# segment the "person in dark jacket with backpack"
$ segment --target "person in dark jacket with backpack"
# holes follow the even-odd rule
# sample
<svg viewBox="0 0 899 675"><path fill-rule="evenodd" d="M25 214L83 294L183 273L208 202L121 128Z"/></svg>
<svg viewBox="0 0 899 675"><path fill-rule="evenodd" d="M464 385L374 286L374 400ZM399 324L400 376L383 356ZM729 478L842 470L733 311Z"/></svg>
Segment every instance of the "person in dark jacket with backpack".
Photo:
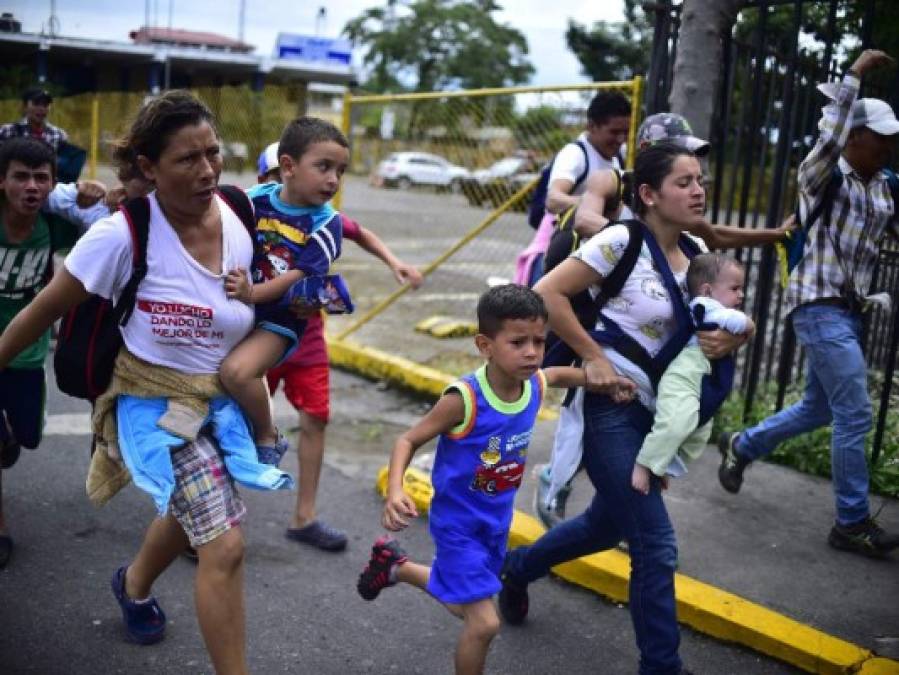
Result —
<svg viewBox="0 0 899 675"><path fill-rule="evenodd" d="M170 91L143 104L125 138L116 147L115 156L120 165L136 167L156 188L143 202L148 228L135 224L131 202L122 211L96 224L80 239L49 285L11 322L0 338L0 369L5 367L64 313L95 295L118 301L136 270L140 237L135 231L148 231L145 252L146 268L129 321L120 328L124 344L115 362L120 365L123 355L144 365L147 373L167 372L171 380L218 382L218 369L227 352L249 333L254 323L253 309L226 296L221 276L231 268L249 267L253 253L251 204L231 202L217 183L222 167L221 147L210 110L187 91ZM112 575L112 591L120 607L128 639L145 645L160 641L165 635L166 617L152 593L153 583L191 542L198 552L195 597L197 618L214 670L220 674L247 674L243 581L244 541L240 524L246 511L224 459L204 430L196 441L173 445L161 441L140 469L160 468L174 484L167 514L154 519L135 558ZM136 395L118 396L118 445L127 459L127 446L150 446L163 430L146 432L132 412L157 400ZM255 460L255 447L244 426L245 441ZM113 386L120 377L118 366L111 377ZM207 403L216 416L216 398ZM94 458L107 456L103 450L96 450Z"/></svg>
<svg viewBox="0 0 899 675"><path fill-rule="evenodd" d="M584 440L582 460L597 493L587 511L551 529L532 545L515 549L506 556L498 607L509 624L522 623L529 611L527 585L547 574L551 567L574 558L614 547L623 538L629 542L631 559L630 610L640 656L641 675L682 673L673 579L677 556L674 531L661 494L661 480L654 480L646 496L631 489L631 477L638 451L653 422L654 381L694 332L685 297L685 278L689 257L702 248L682 234L703 217L705 202L701 164L692 152L682 146L662 142L641 152L636 159L634 209L640 220L607 227L549 273L534 288L546 301L551 327L581 360L588 383L601 391L584 396ZM590 331L579 322L570 299L588 288L603 298L602 285L613 278L626 255L631 263L629 274L602 306L596 326ZM699 335L701 349L708 359L720 358L744 342L746 337L717 331Z"/></svg>
<svg viewBox="0 0 899 675"><path fill-rule="evenodd" d="M831 450L836 517L827 541L833 548L880 557L899 546L899 533L888 533L871 517L868 498L869 486L864 440L872 425L872 406L867 387L867 369L860 339L863 314L881 244L888 231L899 237L898 205L893 198L887 169L899 134L899 122L887 103L876 99L857 98L862 77L875 66L894 63L889 56L879 50L866 50L859 56L840 82L818 87L829 99L823 110L817 143L802 163L798 173L802 241L798 264L791 270L783 303L792 320L796 337L808 356L804 397L794 405L741 432L725 432L718 441L722 457L718 478L725 490L737 494L742 484L744 471L751 462L771 453L782 441L831 423L833 428ZM811 223L808 215L823 210Z"/></svg>
<svg viewBox="0 0 899 675"><path fill-rule="evenodd" d="M0 145L0 260L2 264L0 275L0 331L4 331L15 316L24 310L49 280L54 251L69 248L79 236L75 225L41 212L55 181L55 156L52 148L42 141L31 138L14 138ZM22 445L33 450L40 443L44 424L44 405L46 394L44 363L49 348L50 330L45 330L23 351L0 371L0 471L11 468L19 458ZM8 532L2 506L2 485L0 485L0 568L5 567L12 553L13 541Z"/></svg>

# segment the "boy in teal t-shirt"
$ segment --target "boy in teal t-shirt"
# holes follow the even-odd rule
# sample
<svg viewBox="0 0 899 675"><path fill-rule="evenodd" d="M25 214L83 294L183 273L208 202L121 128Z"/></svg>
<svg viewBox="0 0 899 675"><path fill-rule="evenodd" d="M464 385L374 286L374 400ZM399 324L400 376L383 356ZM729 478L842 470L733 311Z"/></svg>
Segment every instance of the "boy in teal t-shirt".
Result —
<svg viewBox="0 0 899 675"><path fill-rule="evenodd" d="M5 142L0 148L0 331L4 331L13 319L45 285L52 273L52 259L54 251L70 248L78 236L77 228L66 221L40 212L55 181L55 156L51 148L44 143L30 138L17 138ZM8 469L18 460L21 446L34 449L40 443L44 423L45 377L43 365L48 352L50 335L48 330L0 372L0 569L6 565L12 553L12 540L8 533L2 506L2 469Z"/></svg>

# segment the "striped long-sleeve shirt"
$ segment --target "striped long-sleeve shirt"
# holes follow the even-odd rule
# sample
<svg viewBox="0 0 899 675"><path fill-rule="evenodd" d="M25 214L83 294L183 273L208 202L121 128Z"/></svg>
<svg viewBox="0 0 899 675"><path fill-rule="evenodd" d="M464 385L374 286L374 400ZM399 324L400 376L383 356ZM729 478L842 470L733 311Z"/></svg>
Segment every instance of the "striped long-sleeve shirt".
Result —
<svg viewBox="0 0 899 675"><path fill-rule="evenodd" d="M880 246L889 227L896 233L895 210L886 175L881 170L866 183L842 156L851 128L851 109L858 95L860 81L854 74L848 73L836 87L822 89L830 99L823 109L818 141L799 168L800 213L803 223L823 196L836 166L842 174L841 184L835 195L829 220L825 214L814 223L808 233L803 257L790 275L785 301L788 311L813 300L866 295L869 291Z"/></svg>

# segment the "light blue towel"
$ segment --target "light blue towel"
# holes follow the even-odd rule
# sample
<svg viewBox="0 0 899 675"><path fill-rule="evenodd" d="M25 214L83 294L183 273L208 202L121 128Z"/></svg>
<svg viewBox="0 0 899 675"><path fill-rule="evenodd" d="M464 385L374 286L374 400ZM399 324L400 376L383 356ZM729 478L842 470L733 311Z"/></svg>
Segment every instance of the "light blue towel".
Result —
<svg viewBox="0 0 899 675"><path fill-rule="evenodd" d="M120 395L117 399L117 416L119 449L134 483L152 497L160 517L167 513L174 486L174 474L171 458L171 449L185 444L185 440L157 426L157 422L167 410L167 399L163 397L148 398ZM211 422L212 435L221 451L225 466L233 479L242 485L253 489L266 490L292 489L295 483L290 475L274 466L258 462L254 441L249 432L244 416L232 398L220 397L210 400L210 412L203 426Z"/></svg>

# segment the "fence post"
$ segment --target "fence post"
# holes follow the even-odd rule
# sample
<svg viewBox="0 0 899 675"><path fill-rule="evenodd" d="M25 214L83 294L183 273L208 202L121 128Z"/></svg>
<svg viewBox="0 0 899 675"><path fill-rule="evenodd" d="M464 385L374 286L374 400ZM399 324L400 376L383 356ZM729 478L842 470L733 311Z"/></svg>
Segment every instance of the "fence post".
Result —
<svg viewBox="0 0 899 675"><path fill-rule="evenodd" d="M897 349L899 349L899 307L893 307L892 333L887 354L887 360L881 394L876 427L873 443L871 465L875 465L879 458L882 445L889 405L893 379L896 367Z"/></svg>
<svg viewBox="0 0 899 675"><path fill-rule="evenodd" d="M99 142L99 97L96 93L92 98L91 105L91 129L89 154L88 179L96 179L97 173L98 152Z"/></svg>
<svg viewBox="0 0 899 675"><path fill-rule="evenodd" d="M352 94L348 88L343 95L341 126L344 135L351 144L351 116ZM334 197L332 201L335 209L339 210L342 204L343 188L342 183L339 191ZM352 146L349 153L352 153Z"/></svg>
<svg viewBox="0 0 899 675"><path fill-rule="evenodd" d="M798 36L802 20L802 0L795 0L793 21L794 25L794 36L784 81L776 157L774 165L775 169L769 200L766 227L775 228L782 214L782 201L785 173L790 151L795 75L799 57L798 46ZM744 408L744 421L748 420L757 388L761 363L763 358L774 273L776 269L773 250L768 246L763 252L761 257L756 291L755 308L757 336L752 346Z"/></svg>
<svg viewBox="0 0 899 675"><path fill-rule="evenodd" d="M631 115L627 146L626 169L633 170L636 152L636 138L637 128L639 124L643 92L643 77L637 74L632 81Z"/></svg>

